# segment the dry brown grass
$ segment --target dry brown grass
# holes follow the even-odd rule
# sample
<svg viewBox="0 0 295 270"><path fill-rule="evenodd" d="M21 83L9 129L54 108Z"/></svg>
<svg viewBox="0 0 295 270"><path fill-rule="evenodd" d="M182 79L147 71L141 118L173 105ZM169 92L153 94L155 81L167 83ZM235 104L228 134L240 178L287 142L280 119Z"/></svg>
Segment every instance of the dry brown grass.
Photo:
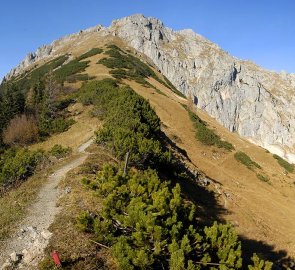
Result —
<svg viewBox="0 0 295 270"><path fill-rule="evenodd" d="M221 217L235 224L238 231L243 237L260 241L273 245L275 250L284 250L288 251L289 255L295 256L295 208L291 206L295 204L295 188L292 182L292 178L288 178L283 171L270 154L260 147L252 144L246 140L239 137L237 134L231 133L202 111L198 110L198 115L210 125L220 136L234 145L236 149L247 153L251 158L262 166L264 174L270 178L271 185L263 182L258 179L256 174L237 162L234 158L234 152L231 153L214 147L205 146L196 140L194 129L186 111L181 105L185 101L171 93L168 89L150 80L154 85L166 94L166 96L158 94L154 89L146 88L133 82L129 83L135 91L150 101L151 104L155 109L163 124L165 133L172 139L176 136L179 138L177 145L185 150L192 161L198 168L211 178L216 180L221 183L221 195L218 196L221 205L227 209L227 214ZM210 188L216 191L214 185Z"/></svg>
<svg viewBox="0 0 295 270"><path fill-rule="evenodd" d="M29 147L30 149L34 150L40 148L47 150L51 149L55 144L59 144L65 147L71 147L75 152L76 148L93 136L95 131L99 128L100 124L97 118L91 116L92 106L84 106L79 103L70 106L68 110L70 111L73 116L72 118L77 122L69 128L70 129L65 132L49 137L46 141L40 142Z"/></svg>
<svg viewBox="0 0 295 270"><path fill-rule="evenodd" d="M28 116L24 114L23 115L17 116L12 119L3 133L3 140L5 144L12 145L18 145L23 146L30 143L37 141L38 137L38 129L37 125L36 120L33 116Z"/></svg>
<svg viewBox="0 0 295 270"><path fill-rule="evenodd" d="M102 53L91 57L86 59L90 61L89 67L87 67L84 73L89 75L90 76L95 76L96 79L100 80L106 78L110 78L112 77L109 73L108 69L103 65L101 64L97 64L97 62L101 59L106 57L107 56Z"/></svg>

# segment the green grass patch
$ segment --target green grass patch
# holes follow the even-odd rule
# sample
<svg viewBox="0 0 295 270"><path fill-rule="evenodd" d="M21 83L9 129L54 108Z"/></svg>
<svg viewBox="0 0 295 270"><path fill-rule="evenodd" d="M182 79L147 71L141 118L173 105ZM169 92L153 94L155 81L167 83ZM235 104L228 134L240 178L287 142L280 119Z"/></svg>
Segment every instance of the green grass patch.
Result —
<svg viewBox="0 0 295 270"><path fill-rule="evenodd" d="M234 156L236 160L246 166L248 169L253 170L256 168L261 169L261 166L250 158L247 154L241 151L239 151L235 153Z"/></svg>
<svg viewBox="0 0 295 270"><path fill-rule="evenodd" d="M283 167L287 172L292 173L294 172L294 164L290 164L290 163L279 156L275 154L272 156L278 161L279 165Z"/></svg>

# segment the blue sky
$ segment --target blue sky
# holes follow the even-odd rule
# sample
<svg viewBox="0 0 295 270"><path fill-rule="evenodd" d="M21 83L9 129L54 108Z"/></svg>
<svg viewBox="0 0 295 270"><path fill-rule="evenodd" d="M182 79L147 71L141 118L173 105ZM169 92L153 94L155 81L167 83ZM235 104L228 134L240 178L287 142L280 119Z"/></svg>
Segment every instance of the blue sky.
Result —
<svg viewBox="0 0 295 270"><path fill-rule="evenodd" d="M28 52L35 51L40 45L49 43L62 36L98 24L108 26L112 20L136 13L142 13L147 16L153 16L162 20L166 26L176 29L190 28L214 42L233 55L242 59L249 59L270 70L295 72L295 0L289 0L180 0L65 0L52 0L48 1L32 0L2 0L1 5L0 28L0 78L6 74L9 70L21 61Z"/></svg>

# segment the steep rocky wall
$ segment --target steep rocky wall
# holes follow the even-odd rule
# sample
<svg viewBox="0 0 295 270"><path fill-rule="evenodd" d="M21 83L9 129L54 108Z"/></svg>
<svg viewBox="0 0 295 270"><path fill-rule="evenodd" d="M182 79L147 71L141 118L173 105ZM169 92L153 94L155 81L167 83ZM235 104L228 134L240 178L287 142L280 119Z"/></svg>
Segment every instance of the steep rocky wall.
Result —
<svg viewBox="0 0 295 270"><path fill-rule="evenodd" d="M294 95L295 91L294 74L279 74L264 70L250 62L243 61L231 56L216 45L190 30L184 30L175 32L165 27L159 20L152 18L146 18L141 15L133 15L113 22L109 30L117 36L125 40L132 47L148 56L165 76L182 92L186 95L190 92L198 101L197 106L214 118L231 131L237 132L241 135L279 155L295 162L294 148L295 138L295 102Z"/></svg>

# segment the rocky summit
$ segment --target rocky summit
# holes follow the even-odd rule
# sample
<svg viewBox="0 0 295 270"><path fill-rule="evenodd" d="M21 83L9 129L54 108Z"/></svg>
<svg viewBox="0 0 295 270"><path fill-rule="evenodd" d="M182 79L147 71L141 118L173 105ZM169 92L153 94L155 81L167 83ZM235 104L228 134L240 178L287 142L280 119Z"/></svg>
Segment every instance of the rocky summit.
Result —
<svg viewBox="0 0 295 270"><path fill-rule="evenodd" d="M96 38L112 36L123 40L129 46L148 57L162 74L166 76L174 85L177 89L187 96L192 98L197 107L207 113L229 130L238 134L278 155L287 159L291 162L295 163L295 119L294 114L295 100L294 96L295 88L295 74L278 73L265 70L249 61L244 61L230 55L215 44L190 30L173 31L156 18L151 18L138 14L113 21L112 25L106 28L100 25L96 26L62 38L38 49L35 53L31 53L21 62L19 66L12 70L5 78L9 78L20 73L33 64L45 58L50 58L57 55L58 49L70 43L78 45L80 41L90 36Z"/></svg>

